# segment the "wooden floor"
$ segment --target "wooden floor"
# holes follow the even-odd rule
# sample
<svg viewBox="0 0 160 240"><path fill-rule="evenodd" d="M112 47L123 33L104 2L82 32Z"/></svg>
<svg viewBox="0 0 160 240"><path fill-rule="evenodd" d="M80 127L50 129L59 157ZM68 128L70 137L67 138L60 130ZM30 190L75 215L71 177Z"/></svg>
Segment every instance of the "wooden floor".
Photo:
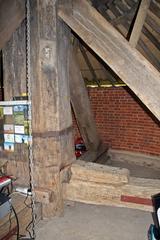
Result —
<svg viewBox="0 0 160 240"><path fill-rule="evenodd" d="M11 202L13 206L18 217L19 225L19 231L20 235L26 235L27 231L26 232L26 228L31 221L31 209L27 206L30 202L30 198L26 199L26 197L21 195L18 193L13 193L13 194L11 197ZM12 240L18 239L16 238L17 230L17 224L14 212L12 210L12 212L2 219L0 219L0 240L5 240L9 239ZM36 203L37 219L40 219L41 217L41 205Z"/></svg>

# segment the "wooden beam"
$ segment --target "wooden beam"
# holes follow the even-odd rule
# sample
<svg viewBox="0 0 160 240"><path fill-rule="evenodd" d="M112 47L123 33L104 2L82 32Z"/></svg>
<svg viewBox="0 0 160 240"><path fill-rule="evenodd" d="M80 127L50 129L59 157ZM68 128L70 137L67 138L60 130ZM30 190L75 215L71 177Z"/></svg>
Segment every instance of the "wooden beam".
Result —
<svg viewBox="0 0 160 240"><path fill-rule="evenodd" d="M129 177L129 171L126 169L121 169L113 167L107 166L103 166L98 164L92 163L86 163L79 161L72 165L71 172L72 170L72 176L71 181L67 184L63 184L64 190L64 198L68 200L100 205L108 205L124 207L145 210L149 211L153 211L151 203L151 196L159 192L159 188L160 180L156 180L139 178Z"/></svg>
<svg viewBox="0 0 160 240"><path fill-rule="evenodd" d="M146 23L157 33L160 34L160 29L159 25L155 19L156 19L156 17L157 16L153 15L149 16L151 15L147 15L146 19ZM153 16L154 16L155 16L154 18Z"/></svg>
<svg viewBox="0 0 160 240"><path fill-rule="evenodd" d="M80 180L74 180L67 184L63 184L64 194L64 198L71 201L80 202L90 204L108 206L121 207L125 207L129 208L136 209L153 212L153 208L151 204L151 196L159 192L159 187L157 183L155 186L156 179L153 183L151 179L148 180L148 184L146 184L146 179L139 179L135 185L130 178L130 183L121 187L118 187L114 185L110 185L93 182L87 182ZM144 180L144 184L141 183ZM152 182L152 187L150 183L150 182Z"/></svg>
<svg viewBox="0 0 160 240"><path fill-rule="evenodd" d="M159 5L155 2L151 1L150 8L150 9L156 16L160 18L160 5Z"/></svg>
<svg viewBox="0 0 160 240"><path fill-rule="evenodd" d="M139 45L138 43L137 49L141 48L146 53L146 57L153 65L154 66L158 69L156 70L160 70L160 62L159 60L152 51L146 44L144 40L143 39L143 38L139 40Z"/></svg>
<svg viewBox="0 0 160 240"><path fill-rule="evenodd" d="M75 159L74 152L74 147L72 133L72 121L69 88L69 64L70 42L70 30L64 23L57 18L57 6L56 1L40 0L31 0L31 52L32 56L31 60L32 102L32 113L33 143L34 165L34 180L37 188L44 188L49 191L53 191L54 200L47 204L43 203L43 216L47 217L62 213L63 209L62 184L60 176L61 169L70 164Z"/></svg>
<svg viewBox="0 0 160 240"><path fill-rule="evenodd" d="M108 8L108 7L111 3L113 0L107 1L101 1L93 0L92 3L93 6L104 16L105 16L105 17L109 22L110 18L107 14L106 12Z"/></svg>
<svg viewBox="0 0 160 240"><path fill-rule="evenodd" d="M150 110L160 121L159 101L160 103L160 73L135 49L130 46L127 40L104 19L88 2L84 0L80 1L76 0L73 3L73 12L69 14L66 10L62 5L59 11L59 16L76 32L91 49L95 51L97 55L107 63L112 69L133 91Z"/></svg>
<svg viewBox="0 0 160 240"><path fill-rule="evenodd" d="M87 150L88 150L94 153L90 159L90 161L95 161L98 156L106 149L103 145L99 135L97 131L96 124L91 108L90 102L86 87L82 76L78 65L75 52L72 51L71 53L69 65L70 67L70 88L71 102L75 115L81 135L85 143Z"/></svg>
<svg viewBox="0 0 160 240"><path fill-rule="evenodd" d="M10 39L6 44L3 49L2 54L3 52L3 68L4 88L4 100L7 101L14 100L12 99L16 96L23 96L21 95L25 93L25 95L27 91L26 78L26 28L25 21L23 21L20 25L18 29L13 33Z"/></svg>
<svg viewBox="0 0 160 240"><path fill-rule="evenodd" d="M19 26L22 21L25 17L25 1L23 0L0 0L0 49L2 49L6 43L10 38L12 34Z"/></svg>
<svg viewBox="0 0 160 240"><path fill-rule="evenodd" d="M39 201L43 202L43 214L46 216L53 215L63 209L63 202L61 190L60 170L74 159L74 146L72 136L72 122L70 105L69 86L69 74L68 65L69 45L70 31L65 24L57 20L55 16L56 12L56 5L51 5L43 2L44 9L38 8L37 12L38 1L34 0L32 4L33 17L31 23L31 47L33 51L31 60L33 68L31 68L34 74L30 77L33 79L32 90L33 101L32 103L35 114L33 114L33 139L36 147L34 148L35 164L35 180L38 189L46 189L46 191L36 193ZM3 49L3 61L5 100L12 100L14 96L19 96L27 92L26 85L26 38L25 33L26 31L25 22L22 22L21 26L14 32L10 40ZM28 148L25 144L15 144L15 152L7 155L8 162L7 171L17 177L20 185L29 185ZM51 22L47 17L47 12L48 7L53 9L53 16L50 11ZM44 11L44 18L46 22L42 23L39 18ZM54 195L54 201L50 200L52 195ZM48 35L48 29L53 31ZM39 59L42 61L39 66ZM43 77L43 85L41 80ZM36 122L39 117L38 124ZM45 147L46 152L43 151ZM33 48L37 50L35 52Z"/></svg>
<svg viewBox="0 0 160 240"><path fill-rule="evenodd" d="M132 19L134 15L137 8L137 3L135 3L133 7L125 12L122 16L118 17L117 17L109 22L111 23L111 24L115 26L121 24L122 24L128 20L126 19Z"/></svg>
<svg viewBox="0 0 160 240"><path fill-rule="evenodd" d="M4 100L4 96L3 85L3 63L2 52L0 49L0 86L1 96L1 100Z"/></svg>
<svg viewBox="0 0 160 240"><path fill-rule="evenodd" d="M156 38L146 29L145 24L142 29L141 36L141 37L138 42L137 48L142 54L149 62L153 64L153 66L157 68L157 70L160 70L159 62L155 55L152 53L152 49L148 47L144 41L142 42L143 39L146 35L150 42L151 41L159 50L160 46L160 45ZM121 25L119 25L120 23L127 29L129 29L129 26L125 20L124 16L120 16L122 17L118 17L114 20L110 21L112 25L114 25L118 31L122 33L123 37L124 35L128 40L130 37L130 29L126 37L126 33L125 35L124 31L121 31ZM137 2L131 9L132 16L134 14L135 16L134 10L135 6L137 9ZM150 13L150 10L148 10L148 13ZM129 16L128 14L127 18Z"/></svg>
<svg viewBox="0 0 160 240"><path fill-rule="evenodd" d="M121 11L122 15L126 13L128 11L128 7L126 5L124 1L118 0L117 2L116 0L115 6L116 4L116 8L117 8Z"/></svg>
<svg viewBox="0 0 160 240"><path fill-rule="evenodd" d="M22 96L25 92L25 95L27 91L26 74L26 28L25 21L22 21L19 27L12 35L9 41L5 45L2 51L3 55L3 67L4 101L11 101L16 96ZM19 184L26 186L29 186L29 179L28 156L28 146L25 144L20 144L14 143L14 152L10 154L6 154L6 160L8 158L8 169L10 174L18 178ZM2 152L0 154L1 159L6 153Z"/></svg>
<svg viewBox="0 0 160 240"><path fill-rule="evenodd" d="M87 182L94 182L104 184L111 184L120 186L129 182L129 174L130 174L128 169L121 168L102 165L95 163L88 162L87 164L86 162L79 160L78 160L71 166L72 178L71 176L72 181L75 180L81 180Z"/></svg>
<svg viewBox="0 0 160 240"><path fill-rule="evenodd" d="M158 39L154 36L152 32L151 33L145 25L142 30L143 34L153 43L153 46L154 44L156 48L160 51L160 43Z"/></svg>
<svg viewBox="0 0 160 240"><path fill-rule="evenodd" d="M140 37L141 32L144 24L147 13L147 11L150 5L151 0L141 0L141 1L138 11L136 15L136 17L132 30L130 37L129 42L132 47L136 47L137 44Z"/></svg>

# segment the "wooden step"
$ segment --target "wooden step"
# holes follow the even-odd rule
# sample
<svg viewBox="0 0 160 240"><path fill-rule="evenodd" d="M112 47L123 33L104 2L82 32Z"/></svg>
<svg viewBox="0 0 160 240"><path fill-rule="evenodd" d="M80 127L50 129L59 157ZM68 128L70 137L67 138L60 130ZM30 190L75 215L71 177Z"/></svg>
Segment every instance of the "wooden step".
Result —
<svg viewBox="0 0 160 240"><path fill-rule="evenodd" d="M64 199L68 200L100 205L107 205L125 207L144 210L149 211L153 211L152 205L151 196L159 192L160 180L152 179L148 179L129 177L127 170L123 169L119 169L109 166L105 166L93 163L85 163L79 161L73 165L71 169L72 175L70 183L63 183L64 195Z"/></svg>
<svg viewBox="0 0 160 240"><path fill-rule="evenodd" d="M70 181L77 180L88 182L92 182L96 183L105 184L122 185L128 183L129 179L129 170L127 169L115 167L105 166L107 165L102 165L95 163L90 162L86 162L79 160L78 160L72 165L71 169L72 175L72 180Z"/></svg>

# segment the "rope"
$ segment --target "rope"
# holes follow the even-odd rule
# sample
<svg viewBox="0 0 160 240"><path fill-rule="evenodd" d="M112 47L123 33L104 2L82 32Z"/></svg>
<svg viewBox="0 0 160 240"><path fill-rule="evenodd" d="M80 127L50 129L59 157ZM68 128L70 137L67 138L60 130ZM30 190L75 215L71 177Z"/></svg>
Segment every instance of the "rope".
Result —
<svg viewBox="0 0 160 240"><path fill-rule="evenodd" d="M32 224L32 239L36 239L35 226L36 221L35 206L35 200L34 181L34 166L33 161L34 163L33 155L33 151L32 132L32 107L31 102L32 98L31 83L31 44L30 33L31 35L30 26L30 0L26 0L26 81L27 85L28 101L29 102L28 106L28 110L29 128L29 147L28 145L29 151L29 171L31 194L31 202L32 216L32 220L30 224L31 226Z"/></svg>

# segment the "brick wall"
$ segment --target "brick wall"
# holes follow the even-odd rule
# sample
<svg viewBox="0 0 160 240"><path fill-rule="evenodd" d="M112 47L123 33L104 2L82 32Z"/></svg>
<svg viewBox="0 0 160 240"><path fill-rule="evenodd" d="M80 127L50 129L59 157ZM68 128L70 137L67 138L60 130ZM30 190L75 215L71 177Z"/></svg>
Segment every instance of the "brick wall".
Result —
<svg viewBox="0 0 160 240"><path fill-rule="evenodd" d="M103 141L111 148L115 149L131 151L155 155L160 155L160 123L150 112L139 100L127 87L121 87L117 88L89 88L88 90L94 115L96 120L97 128ZM78 137L78 131L76 126L75 129L75 136Z"/></svg>

